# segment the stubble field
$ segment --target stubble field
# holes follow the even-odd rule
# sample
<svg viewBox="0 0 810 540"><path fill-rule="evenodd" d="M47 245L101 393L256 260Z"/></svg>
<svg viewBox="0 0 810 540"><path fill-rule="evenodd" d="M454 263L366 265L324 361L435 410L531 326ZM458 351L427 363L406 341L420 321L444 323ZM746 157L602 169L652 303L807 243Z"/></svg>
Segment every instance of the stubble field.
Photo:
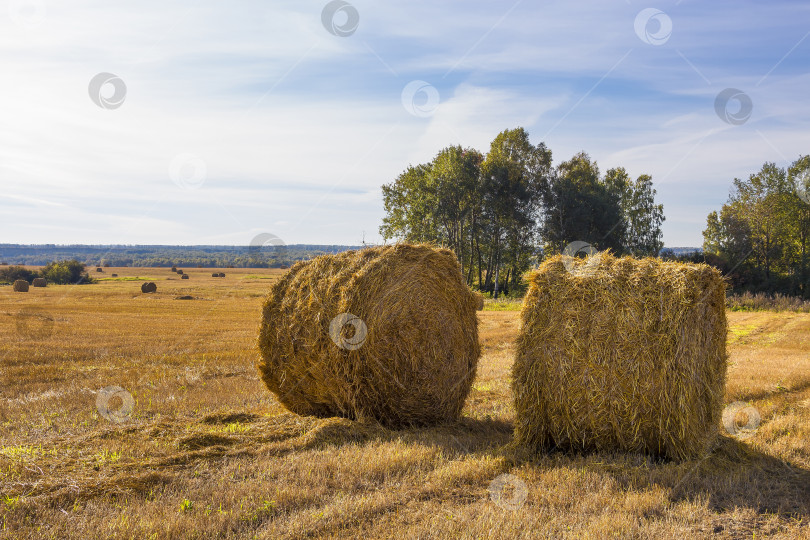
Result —
<svg viewBox="0 0 810 540"><path fill-rule="evenodd" d="M37 287L24 294L0 288L0 538L524 538L683 537L689 536L810 538L810 313L729 313L730 364L726 403L745 401L752 431L733 437L724 432L711 456L679 464L636 455L550 453L531 456L509 448L513 420L509 376L519 322L517 311L486 310L479 313L482 359L462 421L444 426L396 431L342 419L302 418L286 411L261 384L254 365L257 358L256 339L262 299L281 271L249 269L187 269L187 281L165 268L106 268L95 285ZM120 393L107 402L110 421L96 407L100 389L113 386L124 388L133 398L129 414ZM140 294L140 284L147 278L157 283L157 294ZM224 278L210 277L214 271L226 272Z"/></svg>

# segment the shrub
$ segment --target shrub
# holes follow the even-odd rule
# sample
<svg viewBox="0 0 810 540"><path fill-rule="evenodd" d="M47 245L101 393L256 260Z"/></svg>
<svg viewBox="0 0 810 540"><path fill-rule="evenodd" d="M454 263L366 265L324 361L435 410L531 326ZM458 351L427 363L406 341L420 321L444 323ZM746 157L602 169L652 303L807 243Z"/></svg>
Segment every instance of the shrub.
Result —
<svg viewBox="0 0 810 540"><path fill-rule="evenodd" d="M55 284L85 284L93 282L85 270L85 265L76 260L63 260L49 263L41 272L42 276L48 281Z"/></svg>
<svg viewBox="0 0 810 540"><path fill-rule="evenodd" d="M24 280L30 283L37 275L36 271L29 270L21 266L10 266L6 268L0 269L0 282L8 283L12 283L18 280Z"/></svg>

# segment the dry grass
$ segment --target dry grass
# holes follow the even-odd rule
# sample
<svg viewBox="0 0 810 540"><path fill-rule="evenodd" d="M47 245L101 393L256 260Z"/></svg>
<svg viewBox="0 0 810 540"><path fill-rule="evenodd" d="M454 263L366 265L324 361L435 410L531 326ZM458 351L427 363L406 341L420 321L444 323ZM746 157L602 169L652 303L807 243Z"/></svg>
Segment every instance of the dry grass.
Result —
<svg viewBox="0 0 810 540"><path fill-rule="evenodd" d="M674 464L636 455L552 453L529 457L506 453L514 418L509 379L519 321L516 312L479 312L483 357L461 421L437 427L395 431L342 419L303 418L287 413L264 387L255 370L255 339L263 298L278 272L230 269L228 281L192 268L189 282L164 269L115 268L121 278L87 286L51 286L28 295L15 295L9 287L0 288L0 331L5 337L0 355L0 536L12 538L353 538L638 537L807 538L810 515L810 315L795 313L730 313L728 385L725 402L750 401L763 420L751 437L741 442L726 435L708 459ZM100 416L95 405L98 389L114 385L128 389L135 404L128 422L111 423ZM506 485L519 488L492 499L489 484L502 474L513 474L525 487L508 476ZM158 293L141 295L136 278L158 282ZM173 298L187 295L195 300L179 302Z"/></svg>
<svg viewBox="0 0 810 540"><path fill-rule="evenodd" d="M778 293L773 295L762 293L751 294L749 291L742 294L730 295L725 302L729 310L734 311L760 311L764 310L782 312L782 311L801 312L805 313L810 312L810 301L796 297L783 295Z"/></svg>

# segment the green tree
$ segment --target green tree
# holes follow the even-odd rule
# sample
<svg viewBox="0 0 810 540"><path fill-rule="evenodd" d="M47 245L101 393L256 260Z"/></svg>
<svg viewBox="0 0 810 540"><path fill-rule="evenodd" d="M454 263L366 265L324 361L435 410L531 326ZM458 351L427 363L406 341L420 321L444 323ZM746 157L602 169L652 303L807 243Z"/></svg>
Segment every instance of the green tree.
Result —
<svg viewBox="0 0 810 540"><path fill-rule="evenodd" d="M616 170L610 180L610 184L601 180L597 164L583 151L558 166L552 179L543 193L544 215L541 231L544 241L544 251L548 254L561 252L570 242L579 241L587 242L599 250L610 249L617 253L622 253L624 249L623 243L627 227L621 206L622 194L628 188L622 184L627 182Z"/></svg>
<svg viewBox="0 0 810 540"><path fill-rule="evenodd" d="M633 183L624 168L620 167L606 171L604 182L609 192L619 199L623 223L622 228L624 232L622 243L624 251L636 256L657 256L663 246L661 226L664 220L663 205L655 203L656 190L652 186L652 178L648 175L641 175Z"/></svg>
<svg viewBox="0 0 810 540"><path fill-rule="evenodd" d="M84 284L93 282L85 270L85 265L76 260L63 260L50 263L41 270L42 276L51 283L58 284Z"/></svg>
<svg viewBox="0 0 810 540"><path fill-rule="evenodd" d="M34 271L29 270L21 266L10 266L6 268L0 269L0 282L8 283L12 283L17 280L24 280L30 283L38 274Z"/></svg>
<svg viewBox="0 0 810 540"><path fill-rule="evenodd" d="M494 297L498 297L501 280L501 268L506 267L507 273L504 282L516 284L529 265L535 250L537 222L541 208L543 190L548 183L551 166L551 152L542 142L536 145L531 144L528 133L521 127L499 133L490 145L490 150L481 166L483 211L483 231L488 249L484 287L488 289L491 284ZM479 261L479 267L483 266L483 261Z"/></svg>

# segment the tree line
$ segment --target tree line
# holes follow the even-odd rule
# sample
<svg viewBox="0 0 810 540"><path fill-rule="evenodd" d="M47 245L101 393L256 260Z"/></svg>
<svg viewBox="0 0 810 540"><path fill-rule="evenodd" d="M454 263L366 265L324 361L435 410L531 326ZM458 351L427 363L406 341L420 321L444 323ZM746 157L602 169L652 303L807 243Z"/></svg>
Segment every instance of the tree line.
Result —
<svg viewBox="0 0 810 540"><path fill-rule="evenodd" d="M664 218L662 204L656 204L651 176L644 174L633 180L623 167L612 168L601 175L596 162L583 151L554 167L551 152L544 143L532 144L526 131L519 127L498 133L486 154L473 148L449 146L441 150L431 162L408 167L392 182L382 186L385 216L379 231L384 239L437 243L451 248L457 256L468 284L497 297L499 293L523 292L522 274L545 257L562 252L571 242L584 242L599 250L610 249L613 253L657 256L663 246L661 228Z"/></svg>
<svg viewBox="0 0 810 540"><path fill-rule="evenodd" d="M808 263L810 244L810 156L802 156L785 168L778 167L773 163L765 163L759 171L744 179L735 178L728 199L719 212L715 211L708 214L703 246L705 261L720 267L728 275L732 287L737 291L780 293L810 298L810 269Z"/></svg>
<svg viewBox="0 0 810 540"><path fill-rule="evenodd" d="M300 260L307 260L316 256L358 248L363 246L319 245L272 245L252 246L248 245L232 246L203 245L193 246L156 245L152 246L71 245L67 246L53 245L28 245L0 244L0 264L27 265L44 265L57 260L75 259L89 266L136 267L169 267L174 266L216 268L234 267L239 268L279 268L288 267Z"/></svg>
<svg viewBox="0 0 810 540"><path fill-rule="evenodd" d="M52 261L38 271L30 270L22 266L11 266L0 268L0 283L12 283L17 280L23 280L30 283L36 278L40 277L45 278L47 282L54 284L88 284L96 282L87 273L85 264L74 259L70 260Z"/></svg>

